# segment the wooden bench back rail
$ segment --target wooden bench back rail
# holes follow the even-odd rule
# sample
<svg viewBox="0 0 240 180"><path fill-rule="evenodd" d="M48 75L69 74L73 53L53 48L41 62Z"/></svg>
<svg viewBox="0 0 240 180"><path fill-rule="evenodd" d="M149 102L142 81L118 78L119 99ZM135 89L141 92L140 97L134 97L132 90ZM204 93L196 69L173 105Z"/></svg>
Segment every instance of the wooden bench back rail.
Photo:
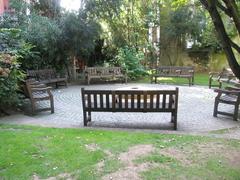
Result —
<svg viewBox="0 0 240 180"><path fill-rule="evenodd" d="M57 78L57 74L55 70L51 69L42 69L40 70L29 70L27 71L27 75L31 77L36 78L36 80L44 80L53 78Z"/></svg>
<svg viewBox="0 0 240 180"><path fill-rule="evenodd" d="M163 75L177 75L175 76L182 75L194 75L194 67L190 66L161 66L157 68L156 69L156 74Z"/></svg>
<svg viewBox="0 0 240 180"><path fill-rule="evenodd" d="M99 90L85 90L82 87L82 98L84 117L84 125L87 126L87 121L91 121L91 112L132 112L168 112L172 113L172 122L174 122L174 130L177 126L177 119L178 97L178 88L175 90L151 90L147 91L137 90L133 90L127 91L123 90L119 91L103 90L97 91ZM88 118L86 113L86 112L88 112Z"/></svg>
<svg viewBox="0 0 240 180"><path fill-rule="evenodd" d="M56 72L54 69L42 69L38 70L27 70L27 74L28 78L33 78L42 83L47 84L55 83L57 88L60 84L61 85L67 86L67 77L60 77Z"/></svg>
<svg viewBox="0 0 240 180"><path fill-rule="evenodd" d="M231 80L236 78L236 76L235 76L230 68L226 68L225 70L225 68L220 72L210 72L209 75L209 88L213 87L214 86L218 86L216 87L221 88L222 86L222 81L229 82ZM212 83L215 81L216 83L216 85Z"/></svg>
<svg viewBox="0 0 240 180"><path fill-rule="evenodd" d="M103 78L124 78L125 83L127 81L127 77L123 71L124 70L120 67L86 67L85 69L85 73L86 79L88 84L90 84L90 80L93 78L98 78L96 79Z"/></svg>
<svg viewBox="0 0 240 180"><path fill-rule="evenodd" d="M156 83L157 79L157 77L172 77L187 78L189 81L189 86L194 84L194 67L190 66L160 66L155 69L155 72L153 72L152 79L151 81ZM155 77L155 81L154 79Z"/></svg>
<svg viewBox="0 0 240 180"><path fill-rule="evenodd" d="M120 67L86 67L85 70L86 73L90 75L113 75L124 74L122 68Z"/></svg>

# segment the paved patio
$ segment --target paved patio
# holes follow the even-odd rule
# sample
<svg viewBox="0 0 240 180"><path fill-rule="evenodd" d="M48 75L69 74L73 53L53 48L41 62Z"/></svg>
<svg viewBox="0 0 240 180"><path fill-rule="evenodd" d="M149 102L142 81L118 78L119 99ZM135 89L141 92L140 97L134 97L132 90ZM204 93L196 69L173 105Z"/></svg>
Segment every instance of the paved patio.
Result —
<svg viewBox="0 0 240 180"><path fill-rule="evenodd" d="M29 116L21 114L12 115L10 116L1 118L0 123L4 123L36 125L51 127L83 127L82 105L81 98L81 87L89 89L113 89L131 86L132 87L140 86L153 88L166 89L175 89L176 86L172 85L152 84L107 84L102 85L94 85L86 86L78 85L70 86L67 88L58 89L53 91L55 106L55 113L51 114L47 112L40 113L34 116ZM233 121L231 118L224 116L220 116L217 118L212 117L214 100L216 93L206 87L194 86L190 87L186 86L179 86L179 98L178 121L178 131L185 132L203 132L227 128L236 127L240 125L240 122ZM150 129L156 131L165 129L172 130L172 125L170 122L170 114L166 113L104 113L92 113L92 122L91 127L95 127L100 128L104 127L119 128ZM228 110L232 113L233 108L229 106L220 107Z"/></svg>

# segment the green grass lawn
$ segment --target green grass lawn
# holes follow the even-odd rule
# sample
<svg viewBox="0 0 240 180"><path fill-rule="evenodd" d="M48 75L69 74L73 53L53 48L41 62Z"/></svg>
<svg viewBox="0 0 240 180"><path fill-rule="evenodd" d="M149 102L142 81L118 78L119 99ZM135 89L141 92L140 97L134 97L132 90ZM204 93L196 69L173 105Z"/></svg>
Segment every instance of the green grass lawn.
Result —
<svg viewBox="0 0 240 180"><path fill-rule="evenodd" d="M137 176L144 179L239 179L240 175L240 141L234 140L215 139L206 137L196 136L147 133L114 131L107 131L92 129L62 129L7 125L0 125L0 179L26 179L55 177L58 179L66 179L68 178L89 180L94 179L107 179L110 177L120 177L125 173L129 173L130 178L133 173L137 173Z"/></svg>
<svg viewBox="0 0 240 180"><path fill-rule="evenodd" d="M158 78L158 83L166 83L171 84L184 85L182 84L188 85L188 79L184 78ZM196 73L194 77L195 77L195 83L193 84L198 85L208 86L209 75L206 73ZM132 82L141 83L150 83L151 81L150 82L150 77L145 77L138 80Z"/></svg>

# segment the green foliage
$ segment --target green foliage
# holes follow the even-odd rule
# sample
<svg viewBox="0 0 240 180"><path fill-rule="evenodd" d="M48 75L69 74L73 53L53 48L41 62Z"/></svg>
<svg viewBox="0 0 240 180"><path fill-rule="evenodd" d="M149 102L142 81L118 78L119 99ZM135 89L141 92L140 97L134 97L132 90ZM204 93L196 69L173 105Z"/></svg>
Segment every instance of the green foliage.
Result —
<svg viewBox="0 0 240 180"><path fill-rule="evenodd" d="M118 65L122 66L126 71L128 75L131 79L135 79L147 74L142 65L141 66L141 62L144 58L144 57L143 53L139 52L134 48L128 47L127 46L123 48L120 48L116 57L113 62Z"/></svg>
<svg viewBox="0 0 240 180"><path fill-rule="evenodd" d="M99 25L96 21L89 19L88 19L83 15L79 13L80 14L66 12L62 18L60 20L60 26L59 26L62 32L61 35L62 41L61 39L62 49L66 50L69 56L78 56L87 58L90 54L90 53L94 51L95 46L95 42L98 38L99 40L100 29L101 29Z"/></svg>
<svg viewBox="0 0 240 180"><path fill-rule="evenodd" d="M0 52L6 52L15 55L17 55L18 61L19 62L21 63L21 68L24 69L24 70L34 66L38 61L37 61L39 57L38 56L38 52L32 50L35 46L31 45L33 44L28 43L23 39L22 32L20 29L12 28L8 29L6 28L2 28L4 29L0 29L0 43L1 41L0 48Z"/></svg>
<svg viewBox="0 0 240 180"><path fill-rule="evenodd" d="M137 48L145 46L147 39L148 26L147 25L147 14L146 12L148 7L148 3L143 1L135 1L115 0L105 1L103 4L102 1L96 0L91 0L86 3L86 11L89 18L94 18L98 20L102 24L103 30L103 35L106 40L107 45L116 48L121 48L127 45L129 46L133 46ZM148 1L151 5L150 1Z"/></svg>
<svg viewBox="0 0 240 180"><path fill-rule="evenodd" d="M64 65L64 61L67 60L63 58L66 56L61 56L64 51L58 46L61 46L62 32L58 25L56 21L48 18L46 17L35 15L31 15L30 18L28 26L24 28L23 33L24 39L34 45L34 46L33 50L38 52L40 53L40 57L35 57L31 59L29 58L23 66L27 69L39 69L49 67L54 67L58 69L62 69ZM32 64L28 62L33 61Z"/></svg>
<svg viewBox="0 0 240 180"><path fill-rule="evenodd" d="M8 106L16 106L20 105L19 95L17 92L19 89L19 82L23 80L24 76L24 75L20 69L20 65L17 60L17 56L13 56L8 54L0 54L0 107L4 107L5 108Z"/></svg>
<svg viewBox="0 0 240 180"><path fill-rule="evenodd" d="M10 6L15 9L14 17L15 25L13 26L10 19L4 18L2 25L0 22L0 27L17 27L21 29L21 34L25 41L30 44L25 44L25 49L30 48L34 53L26 55L22 62L22 69L30 69L53 68L59 71L66 71L67 67L72 59L75 57L85 58L87 62L90 55L94 50L95 46L95 42L100 36L100 27L96 21L87 17L84 9L80 12L69 13L69 12L62 11L59 0L50 0L30 1L30 3L25 3L24 1L16 0L11 0ZM26 12L30 13L27 16Z"/></svg>
<svg viewBox="0 0 240 180"><path fill-rule="evenodd" d="M61 8L60 5L60 0L39 0L37 1L31 1L31 3L30 10L39 15L51 18L58 18L60 15Z"/></svg>
<svg viewBox="0 0 240 180"><path fill-rule="evenodd" d="M13 29L0 29L0 97L1 107L12 106L14 106L19 105L20 101L19 100L19 95L17 92L19 89L19 83L23 80L24 76L24 74L20 66L21 65L20 61L24 61L25 57L31 54L32 45L27 43L22 39L21 34L21 30L12 28Z"/></svg>

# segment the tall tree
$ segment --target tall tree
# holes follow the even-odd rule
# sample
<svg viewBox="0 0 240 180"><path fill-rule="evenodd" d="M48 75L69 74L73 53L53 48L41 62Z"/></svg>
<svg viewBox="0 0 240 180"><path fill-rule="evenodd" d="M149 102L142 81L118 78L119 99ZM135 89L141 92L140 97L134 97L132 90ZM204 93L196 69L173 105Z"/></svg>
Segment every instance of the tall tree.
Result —
<svg viewBox="0 0 240 180"><path fill-rule="evenodd" d="M55 18L59 16L60 14L61 9L60 4L60 0L30 0L31 8L36 11L39 15L45 16L51 18Z"/></svg>
<svg viewBox="0 0 240 180"><path fill-rule="evenodd" d="M224 25L221 13L223 13L229 17L232 21L235 26L238 33L238 36L240 36L240 15L239 8L237 2L239 3L238 0L200 0L200 1L205 8L206 8L209 13L211 17L217 33L217 35L224 51L226 55L229 65L235 75L240 79L240 66L233 49L235 49L237 53L239 53L240 55L240 46L233 41L229 36L227 33L226 28Z"/></svg>

